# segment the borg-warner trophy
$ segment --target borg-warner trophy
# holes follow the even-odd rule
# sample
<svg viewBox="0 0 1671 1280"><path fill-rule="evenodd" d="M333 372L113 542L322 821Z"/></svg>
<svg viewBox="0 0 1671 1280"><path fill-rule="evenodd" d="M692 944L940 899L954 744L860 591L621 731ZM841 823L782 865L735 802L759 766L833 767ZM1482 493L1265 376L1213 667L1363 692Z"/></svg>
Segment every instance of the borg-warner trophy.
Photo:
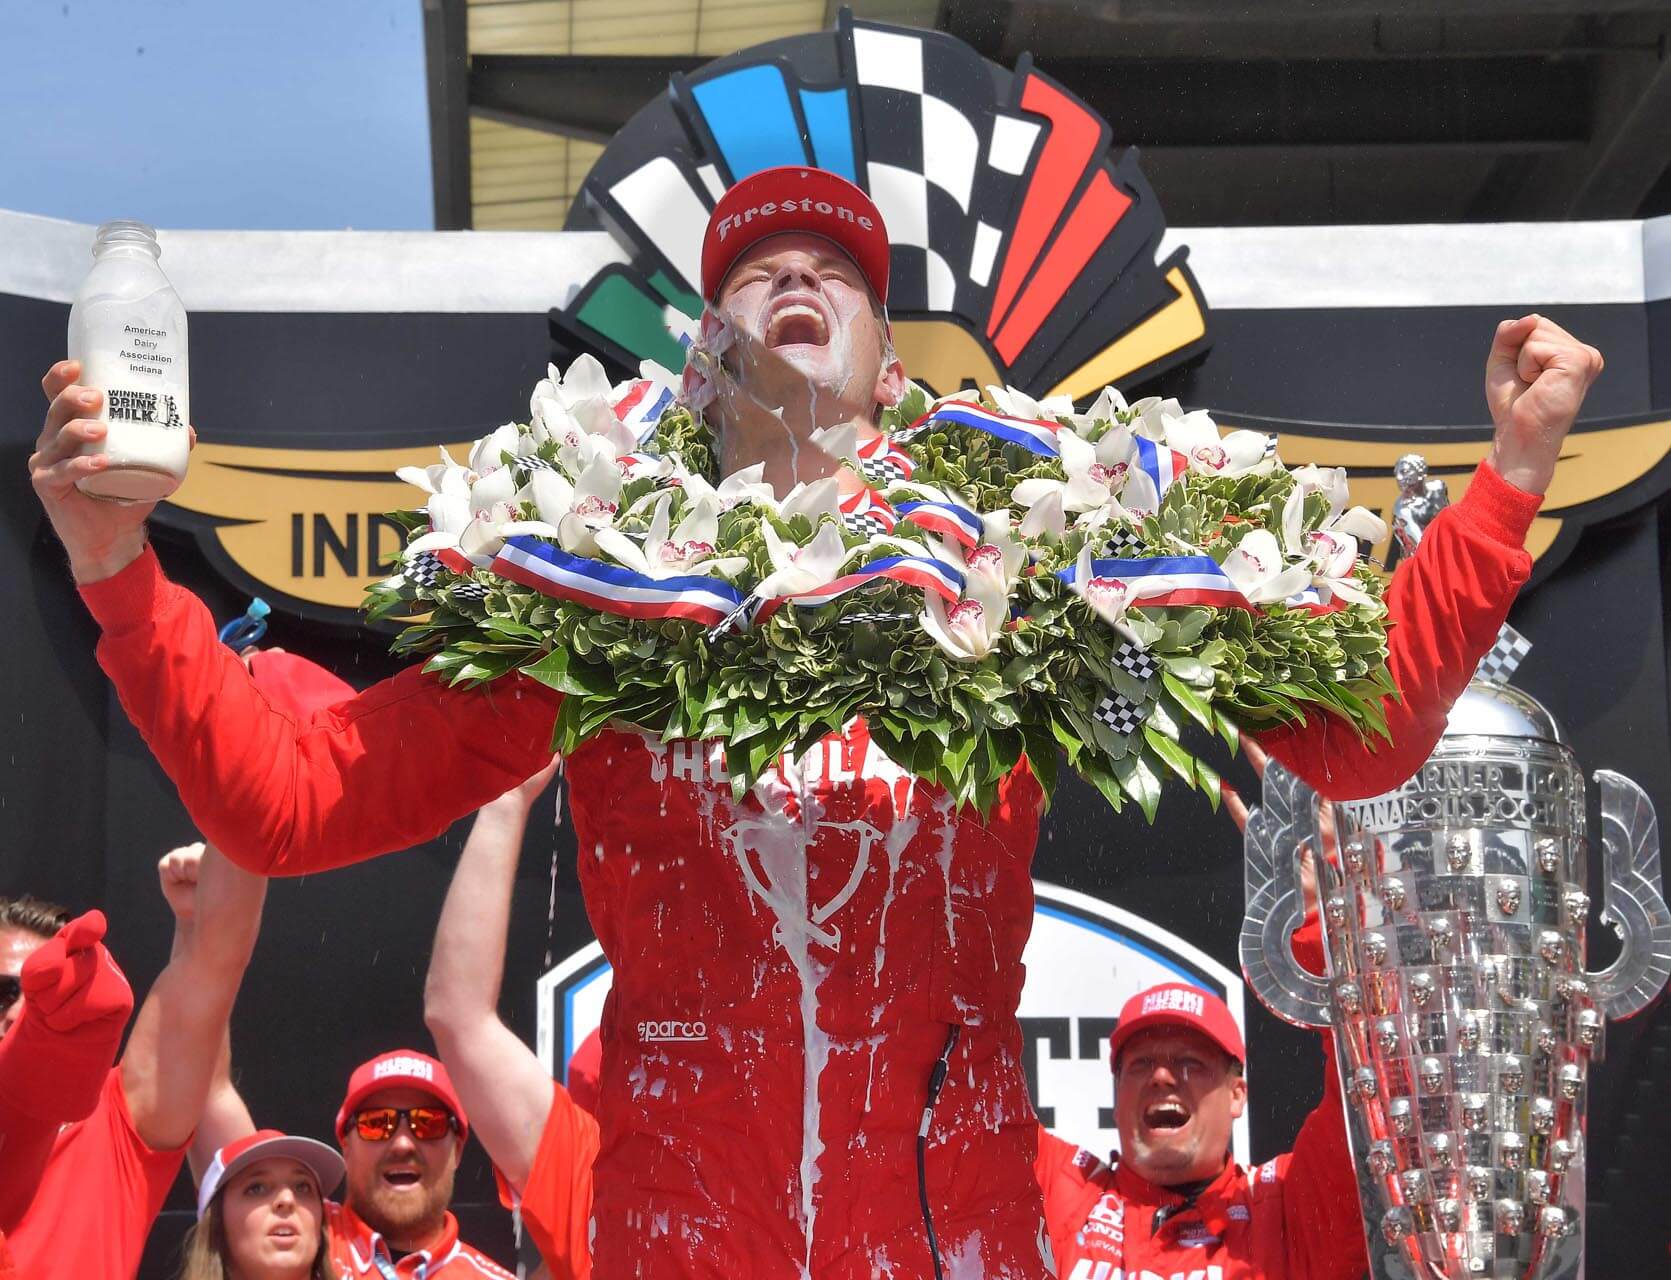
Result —
<svg viewBox="0 0 1671 1280"><path fill-rule="evenodd" d="M1454 709L1439 745L1422 769L1398 790L1369 800L1329 804L1275 763L1266 769L1261 806L1248 818L1242 964L1251 987L1275 1014L1295 1024L1333 1027L1374 1277L1378 1280L1561 1280L1583 1274L1585 1086L1590 1067L1602 1055L1605 1020L1629 1017L1650 1003L1671 975L1671 914L1661 893L1657 822L1649 798L1617 772L1597 771L1605 868L1602 921L1613 925L1624 945L1616 961L1598 973L1585 968L1585 931L1590 909L1584 776L1557 723L1537 701L1505 682L1528 645L1508 628ZM1287 940L1303 918L1302 866L1314 866L1329 970L1317 979L1294 965ZM1428 519L1444 505L1423 493Z"/></svg>

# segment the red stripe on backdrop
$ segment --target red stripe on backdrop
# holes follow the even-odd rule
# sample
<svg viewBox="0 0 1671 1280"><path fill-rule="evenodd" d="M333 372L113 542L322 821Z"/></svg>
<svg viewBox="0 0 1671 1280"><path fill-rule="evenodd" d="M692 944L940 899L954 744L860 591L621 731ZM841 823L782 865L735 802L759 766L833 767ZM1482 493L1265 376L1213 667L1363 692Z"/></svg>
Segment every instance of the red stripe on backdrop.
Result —
<svg viewBox="0 0 1671 1280"><path fill-rule="evenodd" d="M1073 99L1036 76L1029 76L1020 99L1021 110L1048 118L1047 134L1009 241L987 325L988 337L994 335L1093 157L1102 134L1102 122Z"/></svg>
<svg viewBox="0 0 1671 1280"><path fill-rule="evenodd" d="M1130 197L1114 185L1105 170L1096 172L1083 200L1076 206L993 343L1006 363L1011 362L1025 347L1132 203Z"/></svg>

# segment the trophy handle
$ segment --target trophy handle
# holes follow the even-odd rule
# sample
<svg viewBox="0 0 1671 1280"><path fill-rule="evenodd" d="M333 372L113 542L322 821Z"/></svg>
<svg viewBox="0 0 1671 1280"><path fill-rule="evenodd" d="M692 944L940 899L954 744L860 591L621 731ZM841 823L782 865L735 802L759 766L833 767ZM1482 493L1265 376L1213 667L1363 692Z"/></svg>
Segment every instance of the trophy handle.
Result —
<svg viewBox="0 0 1671 1280"><path fill-rule="evenodd" d="M1249 814L1244 840L1246 909L1238 946L1243 972L1256 995L1275 1015L1295 1025L1318 1027L1329 1025L1328 983L1300 968L1290 950L1290 937L1303 921L1304 907L1299 868L1301 851L1308 843L1315 849L1312 791L1304 782L1272 761L1264 773L1261 805Z"/></svg>
<svg viewBox="0 0 1671 1280"><path fill-rule="evenodd" d="M1671 972L1671 912L1662 893L1658 825L1652 802L1642 789L1629 778L1609 770L1598 770L1594 775L1601 789L1600 809L1606 876L1602 921L1611 924L1622 940L1622 951L1612 965L1590 976L1596 1003L1610 1020L1630 1017L1645 1008L1664 987Z"/></svg>

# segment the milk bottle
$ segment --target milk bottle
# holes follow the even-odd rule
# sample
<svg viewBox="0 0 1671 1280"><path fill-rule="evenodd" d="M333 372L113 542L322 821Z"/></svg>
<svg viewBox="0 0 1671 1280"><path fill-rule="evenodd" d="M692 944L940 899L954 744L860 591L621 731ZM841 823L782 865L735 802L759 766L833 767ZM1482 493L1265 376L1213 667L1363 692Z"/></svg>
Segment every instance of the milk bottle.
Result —
<svg viewBox="0 0 1671 1280"><path fill-rule="evenodd" d="M108 425L105 439L87 443L81 452L108 454L108 468L79 480L80 489L91 496L120 501L153 501L171 494L185 477L189 448L187 323L184 307L157 263L161 251L151 227L122 219L99 226L93 247L94 264L75 295L69 320L68 355L82 363L80 383L104 392L98 419Z"/></svg>

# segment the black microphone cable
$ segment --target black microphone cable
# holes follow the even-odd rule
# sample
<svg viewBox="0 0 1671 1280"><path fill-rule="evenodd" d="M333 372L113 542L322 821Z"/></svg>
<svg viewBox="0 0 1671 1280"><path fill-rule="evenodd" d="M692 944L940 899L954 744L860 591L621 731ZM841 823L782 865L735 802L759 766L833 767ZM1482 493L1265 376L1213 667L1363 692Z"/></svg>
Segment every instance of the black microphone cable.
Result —
<svg viewBox="0 0 1671 1280"><path fill-rule="evenodd" d="M945 1280L932 1218L926 1183L926 1143L934 1106L948 1074L950 1058L958 1038L960 1027L955 1023L950 1025L947 1038L941 1054L935 1064L930 1079L916 1143L916 1152L919 1198L936 1280Z"/></svg>

